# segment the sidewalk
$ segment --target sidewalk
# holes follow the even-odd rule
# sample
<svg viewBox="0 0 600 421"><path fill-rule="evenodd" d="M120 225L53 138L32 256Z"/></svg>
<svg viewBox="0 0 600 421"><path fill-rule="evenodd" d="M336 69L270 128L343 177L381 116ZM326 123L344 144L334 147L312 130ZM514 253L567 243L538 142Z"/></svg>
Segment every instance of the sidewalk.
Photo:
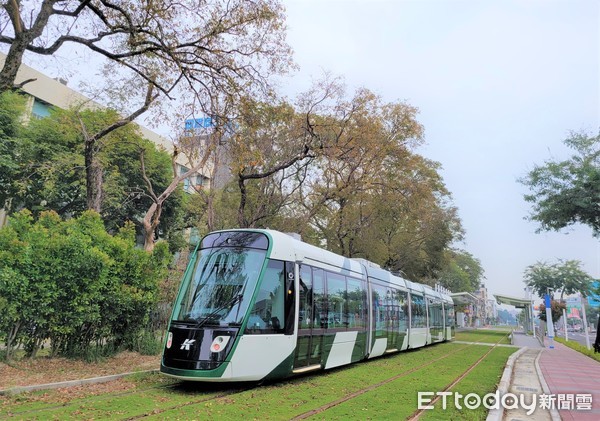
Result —
<svg viewBox="0 0 600 421"><path fill-rule="evenodd" d="M578 420L600 420L600 363L562 344L554 342L554 349L548 348L548 342L546 338L546 347L543 348L537 338L525 335L521 332L513 332L513 345L523 348L516 357L511 367L506 367L510 374L508 392L515 394L523 394L530 403L532 398L537 398L537 408L534 413L528 416L522 408L505 410L501 417L503 421L522 420L556 420L561 419L565 421ZM552 412L539 406L542 399L553 408Z"/></svg>
<svg viewBox="0 0 600 421"><path fill-rule="evenodd" d="M572 407L572 409L562 409L557 405L562 420L600 420L600 363L562 344L555 342L553 350L546 347L539 360L539 364L543 376L551 392L563 401L563 407ZM575 399L582 394L592 394L591 410L577 410L577 402L570 402L568 397L575 394ZM569 396L559 397L563 394Z"/></svg>
<svg viewBox="0 0 600 421"><path fill-rule="evenodd" d="M543 348L539 341L536 337L529 335L525 335L523 332L513 331L513 339L512 343L516 346L521 347L527 347L533 349L543 349Z"/></svg>
<svg viewBox="0 0 600 421"><path fill-rule="evenodd" d="M530 404L541 395L547 392L547 387L538 369L537 362L544 351L544 349L536 337L526 335L522 332L517 332L513 331L512 338L512 344L521 348L516 356L509 374L508 386L506 392L510 393L516 396L524 396L527 403ZM506 410L500 414L495 414L487 419L511 421L518 420L547 421L558 420L559 416L555 410L553 415L550 411L542 409L537 405L533 412L528 415L529 409L521 404Z"/></svg>

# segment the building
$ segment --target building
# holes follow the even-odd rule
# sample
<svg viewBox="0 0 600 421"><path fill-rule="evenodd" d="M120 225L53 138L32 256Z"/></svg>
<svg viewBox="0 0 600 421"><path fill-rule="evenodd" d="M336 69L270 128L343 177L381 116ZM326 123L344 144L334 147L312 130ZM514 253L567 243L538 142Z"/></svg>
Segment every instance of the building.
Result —
<svg viewBox="0 0 600 421"><path fill-rule="evenodd" d="M473 293L478 299L476 315L479 325L488 325L494 323L498 316L497 305L496 300L490 295L488 293L486 286L482 282L479 289Z"/></svg>
<svg viewBox="0 0 600 421"><path fill-rule="evenodd" d="M467 292L449 293L457 307L457 326L462 327L481 327L485 325L492 324L496 322L498 315L496 300L490 297L484 284L482 282L479 289L471 293Z"/></svg>
<svg viewBox="0 0 600 421"><path fill-rule="evenodd" d="M64 109L79 106L91 108L102 108L102 105L90 99L67 86L67 81L60 79L54 79L22 63L17 75L16 84L29 79L35 80L24 85L21 91L27 96L27 112L23 120L36 119L41 119L48 116L52 107L56 107ZM196 189L208 186L209 176L212 172L209 164L204 169L184 181L184 190L192 194ZM142 126L138 125L141 135L172 155L175 147L171 141ZM178 154L176 160L178 175L185 173L193 166L184 154ZM0 208L0 227L6 223L6 212ZM4 63L6 55L0 51L0 66Z"/></svg>

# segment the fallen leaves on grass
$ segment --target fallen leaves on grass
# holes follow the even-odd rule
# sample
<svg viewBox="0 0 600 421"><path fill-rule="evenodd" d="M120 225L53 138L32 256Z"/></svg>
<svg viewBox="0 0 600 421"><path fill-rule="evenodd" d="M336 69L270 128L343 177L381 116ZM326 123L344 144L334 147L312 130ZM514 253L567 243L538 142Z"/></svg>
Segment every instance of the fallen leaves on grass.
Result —
<svg viewBox="0 0 600 421"><path fill-rule="evenodd" d="M159 368L160 356L146 356L131 352L122 352L115 356L101 361L93 363L77 360L70 360L62 358L48 358L42 357L31 360L27 359L11 362L10 365L0 362L0 389L6 389L18 386L25 386L52 383L118 374L128 372L149 370Z"/></svg>

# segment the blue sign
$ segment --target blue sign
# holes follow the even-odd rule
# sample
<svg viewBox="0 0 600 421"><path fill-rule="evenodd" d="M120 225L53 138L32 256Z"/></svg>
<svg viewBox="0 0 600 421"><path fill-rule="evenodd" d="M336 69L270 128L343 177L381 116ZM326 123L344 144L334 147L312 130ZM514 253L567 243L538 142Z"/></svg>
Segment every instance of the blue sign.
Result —
<svg viewBox="0 0 600 421"><path fill-rule="evenodd" d="M185 122L185 129L188 130L196 129L201 128L209 128L214 126L212 117L203 117L205 118L187 119Z"/></svg>
<svg viewBox="0 0 600 421"><path fill-rule="evenodd" d="M546 319L547 329L547 333L550 344L549 343L549 348L552 349L554 348L553 340L554 336L554 330L552 318L551 307L551 298L549 294L545 294Z"/></svg>
<svg viewBox="0 0 600 421"><path fill-rule="evenodd" d="M588 302L588 304L592 307L600 307L600 295L599 295L593 291L600 291L600 281L594 281L590 292L587 298Z"/></svg>

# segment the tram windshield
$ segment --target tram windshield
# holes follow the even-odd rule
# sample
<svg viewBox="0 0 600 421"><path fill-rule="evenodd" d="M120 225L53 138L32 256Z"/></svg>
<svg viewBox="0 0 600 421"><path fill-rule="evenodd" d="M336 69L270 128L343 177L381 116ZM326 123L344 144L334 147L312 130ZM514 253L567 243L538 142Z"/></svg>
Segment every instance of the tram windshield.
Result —
<svg viewBox="0 0 600 421"><path fill-rule="evenodd" d="M184 295L179 313L176 319L187 322L193 321L198 326L208 325L227 326L240 326L252 297L266 254L266 250L252 249L240 247L213 247L200 250L191 280Z"/></svg>

